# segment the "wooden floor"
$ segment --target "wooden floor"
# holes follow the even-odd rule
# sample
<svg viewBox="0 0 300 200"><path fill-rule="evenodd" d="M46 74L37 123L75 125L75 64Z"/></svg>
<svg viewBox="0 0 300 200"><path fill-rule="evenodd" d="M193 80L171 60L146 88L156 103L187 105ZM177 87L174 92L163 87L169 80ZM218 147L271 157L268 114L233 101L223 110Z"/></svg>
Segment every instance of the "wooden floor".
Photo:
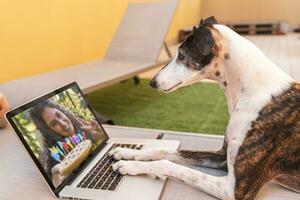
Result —
<svg viewBox="0 0 300 200"><path fill-rule="evenodd" d="M266 55L268 57L284 71L290 75L296 80L300 83L300 34L286 34L288 35L274 36L247 36L246 38L248 39L258 46Z"/></svg>
<svg viewBox="0 0 300 200"><path fill-rule="evenodd" d="M268 57L284 71L290 75L296 80L300 83L300 34L286 34L288 35L272 36L263 35L257 36L246 36L246 38L253 42L256 45L264 52L267 57ZM152 78L155 73L161 68L159 66L158 68L145 73L140 75L143 78ZM178 45L172 45L170 48L172 55L175 55ZM166 58L166 54L163 50L160 55L160 59Z"/></svg>

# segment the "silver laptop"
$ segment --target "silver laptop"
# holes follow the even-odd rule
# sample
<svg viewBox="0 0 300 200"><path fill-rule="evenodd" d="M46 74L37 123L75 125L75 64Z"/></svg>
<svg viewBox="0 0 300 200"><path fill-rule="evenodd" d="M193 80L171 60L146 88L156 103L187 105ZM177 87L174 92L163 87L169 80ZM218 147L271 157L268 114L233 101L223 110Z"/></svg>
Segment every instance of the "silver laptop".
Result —
<svg viewBox="0 0 300 200"><path fill-rule="evenodd" d="M104 199L108 200L117 199L136 199L151 200L158 199L163 188L164 181L150 178L145 175L135 176L123 176L113 171L111 165L117 162L106 153L118 146L126 148L137 149L144 149L160 147L177 149L179 146L179 141L165 140L133 139L125 138L109 138L102 126L97 120L90 106L76 82L67 85L8 112L5 116L15 131L18 137L34 162L42 176L55 196L62 199Z"/></svg>

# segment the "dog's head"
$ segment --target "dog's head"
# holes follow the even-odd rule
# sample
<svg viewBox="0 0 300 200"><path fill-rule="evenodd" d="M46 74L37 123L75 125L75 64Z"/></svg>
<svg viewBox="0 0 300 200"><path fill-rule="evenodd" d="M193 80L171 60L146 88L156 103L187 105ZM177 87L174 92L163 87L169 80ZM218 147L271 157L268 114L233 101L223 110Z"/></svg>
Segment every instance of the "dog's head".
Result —
<svg viewBox="0 0 300 200"><path fill-rule="evenodd" d="M186 38L184 42L180 45L178 49L175 57L172 61L159 71L157 75L154 77L150 83L151 88L152 87L166 92L170 92L184 86L190 85L201 80L205 78L212 78L211 75L216 74L213 76L219 76L219 72L215 70L218 64L218 60L226 58L227 56L225 52L225 46L221 36L217 30L212 25L217 24L217 20L213 17L210 17L201 21L198 27L194 27L191 35Z"/></svg>

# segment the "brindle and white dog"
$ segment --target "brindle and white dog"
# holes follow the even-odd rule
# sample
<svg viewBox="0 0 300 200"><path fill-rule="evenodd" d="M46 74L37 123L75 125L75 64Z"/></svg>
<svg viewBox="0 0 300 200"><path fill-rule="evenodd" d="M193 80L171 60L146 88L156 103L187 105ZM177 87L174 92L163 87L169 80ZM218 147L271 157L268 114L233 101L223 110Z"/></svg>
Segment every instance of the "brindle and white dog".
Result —
<svg viewBox="0 0 300 200"><path fill-rule="evenodd" d="M161 149L145 150L141 151L117 148L111 152L115 159L136 160L134 161L118 161L112 168L122 174L134 175L141 174L151 174L158 177L173 177L221 199L250 200L254 199L262 186L271 180L300 193L300 85L268 59L256 46L227 27L217 23L213 16L200 23L199 27L194 29L192 33L179 47L176 57L155 76L149 85L165 92L171 92L181 87L190 85L204 79L216 80L225 93L227 100L230 116L223 147L220 151L209 152ZM183 163L214 168L228 169L228 175L223 177L217 177L174 163Z"/></svg>

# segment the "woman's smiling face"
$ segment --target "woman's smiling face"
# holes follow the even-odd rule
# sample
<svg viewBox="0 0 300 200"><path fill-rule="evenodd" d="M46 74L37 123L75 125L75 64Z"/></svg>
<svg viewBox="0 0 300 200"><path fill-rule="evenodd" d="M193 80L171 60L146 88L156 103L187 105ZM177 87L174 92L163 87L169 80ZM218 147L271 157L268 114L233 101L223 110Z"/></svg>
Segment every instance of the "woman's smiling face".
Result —
<svg viewBox="0 0 300 200"><path fill-rule="evenodd" d="M73 135L75 132L74 127L72 123L68 117L62 112L59 110L55 108L50 107L46 107L43 112L42 115L43 120L46 122L47 126L55 132L64 137Z"/></svg>

